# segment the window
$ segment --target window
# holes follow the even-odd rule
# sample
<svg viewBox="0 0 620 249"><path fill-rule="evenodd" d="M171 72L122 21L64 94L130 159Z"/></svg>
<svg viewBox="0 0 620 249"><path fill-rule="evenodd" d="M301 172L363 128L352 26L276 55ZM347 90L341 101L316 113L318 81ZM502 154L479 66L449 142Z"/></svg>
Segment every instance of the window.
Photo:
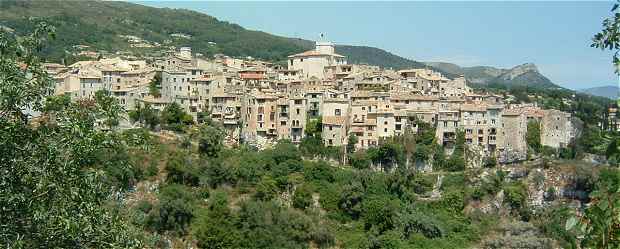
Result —
<svg viewBox="0 0 620 249"><path fill-rule="evenodd" d="M484 135L484 130L483 129L479 129L478 132L478 134L482 135L483 133Z"/></svg>
<svg viewBox="0 0 620 249"><path fill-rule="evenodd" d="M395 127L396 130L401 130L402 125L401 124L397 124Z"/></svg>
<svg viewBox="0 0 620 249"><path fill-rule="evenodd" d="M386 128L384 128L384 132L388 132L388 129Z"/></svg>
<svg viewBox="0 0 620 249"><path fill-rule="evenodd" d="M384 125L388 125L388 121L386 121L385 120Z"/></svg>
<svg viewBox="0 0 620 249"><path fill-rule="evenodd" d="M298 108L296 108L296 114L299 115L300 113L300 109Z"/></svg>
<svg viewBox="0 0 620 249"><path fill-rule="evenodd" d="M329 128L330 132L332 130L333 126L330 125Z"/></svg>
<svg viewBox="0 0 620 249"><path fill-rule="evenodd" d="M443 126L446 127L448 126L448 122L447 121L443 121Z"/></svg>
<svg viewBox="0 0 620 249"><path fill-rule="evenodd" d="M286 121L282 121L279 123L283 126L286 126Z"/></svg>
<svg viewBox="0 0 620 249"><path fill-rule="evenodd" d="M335 116L341 116L341 110L339 109L335 109Z"/></svg>

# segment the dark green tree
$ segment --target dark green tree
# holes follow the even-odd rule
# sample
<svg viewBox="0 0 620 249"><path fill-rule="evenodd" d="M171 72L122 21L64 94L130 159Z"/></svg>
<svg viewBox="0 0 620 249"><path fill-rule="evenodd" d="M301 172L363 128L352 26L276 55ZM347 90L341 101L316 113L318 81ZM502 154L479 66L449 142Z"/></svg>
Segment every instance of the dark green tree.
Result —
<svg viewBox="0 0 620 249"><path fill-rule="evenodd" d="M542 147L541 140L541 129L540 122L536 121L529 121L527 125L526 140L528 147L530 148L537 153L541 152Z"/></svg>
<svg viewBox="0 0 620 249"><path fill-rule="evenodd" d="M193 118L188 114L176 103L172 103L167 105L161 113L162 124L166 126L164 128L179 132L184 132L187 126L193 123Z"/></svg>
<svg viewBox="0 0 620 249"><path fill-rule="evenodd" d="M348 136L347 141L346 149L348 154L351 154L355 152L355 146L358 142L358 137L353 133L352 133Z"/></svg>
<svg viewBox="0 0 620 249"><path fill-rule="evenodd" d="M44 23L39 23L33 33L20 37L0 29L0 128L0 195L0 244L10 248L100 248L133 247L125 226L114 213L104 207L112 190L105 182L107 175L100 160L102 153L107 153L113 144L123 144L114 140L114 134L95 129L95 122L100 114L111 110L101 110L102 103L84 101L70 104L52 97L46 109L42 108L46 97L51 91L52 81L45 72L37 55L42 50L54 28ZM41 114L53 120L39 119L36 123L30 117L31 111L53 111L55 115ZM115 162L124 164L128 162Z"/></svg>

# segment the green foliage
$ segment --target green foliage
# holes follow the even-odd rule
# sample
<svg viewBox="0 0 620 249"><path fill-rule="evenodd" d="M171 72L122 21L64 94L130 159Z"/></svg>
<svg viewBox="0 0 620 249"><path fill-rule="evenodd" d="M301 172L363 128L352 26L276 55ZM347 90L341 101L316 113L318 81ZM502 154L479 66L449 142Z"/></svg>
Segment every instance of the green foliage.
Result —
<svg viewBox="0 0 620 249"><path fill-rule="evenodd" d="M223 131L217 127L209 126L205 125L201 125L198 129L197 135L198 143L198 152L202 155L209 157L216 157L223 147L223 144L222 144L224 136L225 135Z"/></svg>
<svg viewBox="0 0 620 249"><path fill-rule="evenodd" d="M365 151L357 151L357 152L350 154L348 160L349 166L350 164L353 168L360 169L368 169L370 166L372 162Z"/></svg>
<svg viewBox="0 0 620 249"><path fill-rule="evenodd" d="M159 202L152 209L149 213L146 219L146 227L157 232L171 231L180 234L184 234L188 231L188 227L194 216L194 203L196 199L195 194L187 187L182 185L172 184L161 188L159 195Z"/></svg>
<svg viewBox="0 0 620 249"><path fill-rule="evenodd" d="M180 152L175 152L171 155L170 155L166 165L167 176L166 180L170 183L182 184L190 186L198 186L200 179L200 169L196 165L185 152L179 151Z"/></svg>
<svg viewBox="0 0 620 249"><path fill-rule="evenodd" d="M497 159L493 156L488 156L490 157L485 157L484 164L482 165L486 168L495 168L497 165Z"/></svg>
<svg viewBox="0 0 620 249"><path fill-rule="evenodd" d="M193 124L193 118L188 114L176 103L171 103L164 108L161 113L162 124L165 125L165 128L173 131L180 132L184 132L188 125Z"/></svg>
<svg viewBox="0 0 620 249"><path fill-rule="evenodd" d="M67 248L84 247L93 248L134 246L125 226L116 214L104 207L114 188L106 184L109 177L106 168L124 166L128 163L122 155L109 162L101 161L103 154L117 151L125 145L115 134L94 129L96 119L107 110L102 110L103 103L83 102L69 103L63 98L48 98L50 102L43 107L47 94L51 91L52 81L42 68L37 54L47 42L48 35L55 29L44 23L39 23L34 31L19 38L1 29L0 34L0 158L0 225L0 243L9 248ZM27 110L54 112L48 120L43 120L35 125L28 116Z"/></svg>
<svg viewBox="0 0 620 249"><path fill-rule="evenodd" d="M238 244L241 236L237 230L234 223L234 217L231 211L228 207L228 198L226 194L222 192L218 192L209 199L209 204L207 208L201 210L192 226L192 233L197 242L198 246L202 248L238 248Z"/></svg>
<svg viewBox="0 0 620 249"><path fill-rule="evenodd" d="M160 118L158 112L152 108L149 104L141 105L137 104L135 110L133 110L128 112L128 115L131 121L140 123L144 127L146 127L152 130L156 128L160 123Z"/></svg>
<svg viewBox="0 0 620 249"><path fill-rule="evenodd" d="M155 98L159 98L161 95L160 88L161 90L161 73L156 73L152 80L149 83L149 94L155 97Z"/></svg>
<svg viewBox="0 0 620 249"><path fill-rule="evenodd" d="M527 127L526 138L526 142L529 148L533 150L533 151L537 153L541 152L542 147L541 142L541 126L539 122L533 120L528 122Z"/></svg>
<svg viewBox="0 0 620 249"><path fill-rule="evenodd" d="M355 146L358 142L359 139L358 138L354 133L352 133L348 136L347 140L347 144L346 147L347 153L351 154L355 152Z"/></svg>
<svg viewBox="0 0 620 249"><path fill-rule="evenodd" d="M121 116L124 110L119 104L117 98L113 97L109 91L105 90L100 90L95 93L95 102L97 106L100 111L98 114L97 118L103 120L103 124L107 126L108 129L112 129L113 127L118 126Z"/></svg>
<svg viewBox="0 0 620 249"><path fill-rule="evenodd" d="M397 216L398 212L401 208L400 200L393 199L383 196L372 196L362 202L362 215L365 225L366 230L372 230L381 233L395 228L397 220Z"/></svg>
<svg viewBox="0 0 620 249"><path fill-rule="evenodd" d="M619 73L618 69L620 66L620 59L619 55L620 51L618 49L620 46L620 32L618 27L620 26L620 11L618 2L616 1L611 10L613 14L612 17L606 18L603 22L603 30L600 32L594 35L591 46L603 50L610 50L614 51L613 59L613 63L616 67L616 73Z"/></svg>
<svg viewBox="0 0 620 249"><path fill-rule="evenodd" d="M585 210L583 216L579 217L573 216L566 221L566 230L573 231L583 236L583 240L580 243L583 248L603 248L608 249L620 247L620 221L618 218L620 214L620 171L616 169L603 172L595 190L590 194L591 202L590 206Z"/></svg>
<svg viewBox="0 0 620 249"><path fill-rule="evenodd" d="M455 145L454 150L452 154L448 160L443 164L443 168L449 171L461 171L465 170L466 165L465 156L466 151L465 142L465 136L463 131L459 130L457 133Z"/></svg>
<svg viewBox="0 0 620 249"><path fill-rule="evenodd" d="M306 135L309 136L314 137L321 138L322 128L322 117L320 116L315 119L308 119L305 131Z"/></svg>
<svg viewBox="0 0 620 249"><path fill-rule="evenodd" d="M526 221L529 220L529 211L526 206L527 196L527 189L523 184L519 184L515 183L503 187L504 193L504 201L511 207L512 211L520 215L522 219Z"/></svg>
<svg viewBox="0 0 620 249"><path fill-rule="evenodd" d="M293 204L292 202L293 207L300 209L305 209L311 205L312 205L312 190L309 186L303 185L301 186L295 190L295 192L293 196Z"/></svg>
<svg viewBox="0 0 620 249"><path fill-rule="evenodd" d="M278 192L277 182L270 176L263 176L260 182L258 182L256 189L255 198L259 200L265 200L265 201L274 199L277 196Z"/></svg>
<svg viewBox="0 0 620 249"><path fill-rule="evenodd" d="M71 99L69 95L60 95L56 96L47 96L45 102L45 106L43 107L43 111L47 113L56 112L60 112L64 110L70 106L71 104Z"/></svg>

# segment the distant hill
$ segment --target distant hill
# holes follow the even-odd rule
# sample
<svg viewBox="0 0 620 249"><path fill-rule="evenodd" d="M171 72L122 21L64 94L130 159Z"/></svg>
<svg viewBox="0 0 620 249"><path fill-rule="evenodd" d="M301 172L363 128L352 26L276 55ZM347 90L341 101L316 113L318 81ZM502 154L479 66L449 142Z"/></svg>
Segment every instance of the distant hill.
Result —
<svg viewBox="0 0 620 249"><path fill-rule="evenodd" d="M390 67L394 69L415 68L423 68L428 66L423 63L404 58L394 54L388 52L384 50L372 47L362 46L342 46L338 45L340 46L336 46L336 52L347 57L350 63L364 63L374 65L390 65Z"/></svg>
<svg viewBox="0 0 620 249"><path fill-rule="evenodd" d="M609 86L595 87L591 88L583 89L577 91L581 92L596 96L605 97L611 99L618 99L620 88L617 86Z"/></svg>
<svg viewBox="0 0 620 249"><path fill-rule="evenodd" d="M557 88L561 87L552 82L538 71L536 65L529 63L522 64L509 69L504 69L486 66L462 67L455 64L443 62L426 62L426 64L452 74L463 75L467 78L470 83L479 85L500 84L510 86L524 86L542 88Z"/></svg>
<svg viewBox="0 0 620 249"><path fill-rule="evenodd" d="M315 46L312 41L278 36L259 31L248 30L236 24L220 21L213 17L199 12L181 9L157 8L123 2L96 1L22 0L0 0L0 25L25 33L32 31L32 22L28 21L28 17L39 17L57 27L57 39L43 51L43 55L57 61L68 56L67 51L72 51L73 45L85 45L110 52L129 51L140 54L149 54L158 49L132 48L121 35L137 36L149 42L175 46L191 46L193 51L209 55L220 53L232 56L242 57L249 56L271 61L283 61L289 55L311 49ZM396 69L429 67L422 63L398 56L378 48L361 46L337 45L336 52L346 56L350 62L374 65ZM171 34L186 34L189 38L175 36Z"/></svg>
<svg viewBox="0 0 620 249"><path fill-rule="evenodd" d="M20 33L28 33L33 29L33 22L28 19L34 17L44 20L55 26L57 37L51 44L42 51L43 56L53 61L76 60L71 55L74 45L85 45L112 53L127 51L140 55L156 55L169 46L191 46L194 52L210 55L220 53L237 57L252 57L277 62L285 62L286 56L314 48L314 43L305 39L282 37L259 31L248 30L236 24L218 20L211 16L191 10L150 7L127 2L93 1L29 0L0 0L0 27ZM558 87L539 72L534 64L525 64L509 69L501 69L490 67L461 67L455 64L440 62L423 63L396 55L379 48L364 46L336 45L336 52L348 57L350 63L367 64L396 69L413 68L429 68L438 71L451 78L464 74L471 83L484 85L491 84L524 85L540 87ZM138 37L152 44L162 44L157 48L133 48L123 36L133 36Z"/></svg>

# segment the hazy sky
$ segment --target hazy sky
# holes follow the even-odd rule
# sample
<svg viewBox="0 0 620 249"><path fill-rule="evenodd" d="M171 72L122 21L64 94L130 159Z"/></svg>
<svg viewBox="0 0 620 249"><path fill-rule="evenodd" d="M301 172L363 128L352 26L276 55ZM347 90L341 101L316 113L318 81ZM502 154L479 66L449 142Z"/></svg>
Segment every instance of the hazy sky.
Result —
<svg viewBox="0 0 620 249"><path fill-rule="evenodd" d="M259 30L283 36L315 40L324 32L328 39L338 44L367 45L381 48L404 57L422 61L442 61L455 63L463 66L484 65L500 67L509 67L528 62L537 64L540 71L554 82L566 87L577 89L595 86L618 84L611 65L611 53L590 48L591 37L600 30L602 20L609 15L612 2L395 2L272 2L252 1L248 2L160 1L139 1L139 3L157 7L184 8L199 11L223 20L238 24L248 29Z"/></svg>

